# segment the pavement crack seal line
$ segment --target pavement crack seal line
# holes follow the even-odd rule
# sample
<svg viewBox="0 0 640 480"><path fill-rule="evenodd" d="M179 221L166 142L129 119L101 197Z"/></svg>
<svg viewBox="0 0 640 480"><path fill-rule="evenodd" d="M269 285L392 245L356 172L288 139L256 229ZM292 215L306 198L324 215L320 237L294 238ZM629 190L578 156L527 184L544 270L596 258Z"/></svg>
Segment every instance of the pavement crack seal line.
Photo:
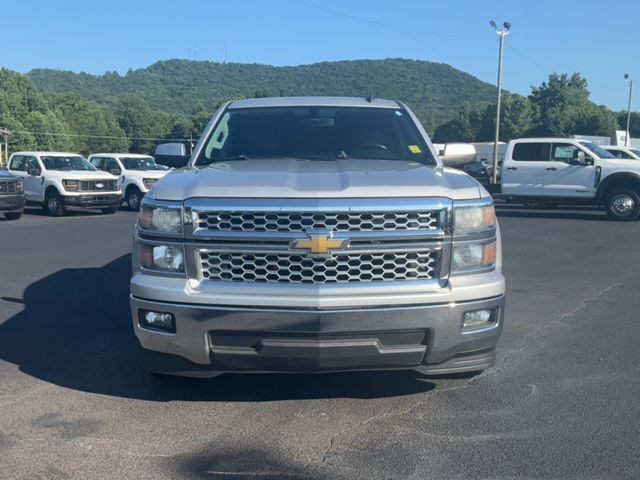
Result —
<svg viewBox="0 0 640 480"><path fill-rule="evenodd" d="M303 468L307 467L314 464L331 464L326 460L336 444L337 439L345 434L373 423L387 418L403 416L420 407L425 405L437 395L454 391L461 390L469 386L484 375L478 375L459 385L448 388L438 389L426 394L426 398L418 401L399 411L385 412L385 408L381 412L353 425L343 429L333 434L329 440L329 444L325 450L320 460L313 461L305 464Z"/></svg>
<svg viewBox="0 0 640 480"><path fill-rule="evenodd" d="M513 355L517 351L522 351L528 345L528 341L531 337L536 335L550 327L561 323L568 318L587 308L589 304L597 300L610 291L622 285L629 279L640 274L640 270L628 271L625 275L620 276L617 280L603 289L598 291L589 297L582 299L574 309L566 312L522 336L516 347L506 353L499 362L499 364L493 371L498 372L503 370L506 363ZM482 377L486 372L478 376Z"/></svg>

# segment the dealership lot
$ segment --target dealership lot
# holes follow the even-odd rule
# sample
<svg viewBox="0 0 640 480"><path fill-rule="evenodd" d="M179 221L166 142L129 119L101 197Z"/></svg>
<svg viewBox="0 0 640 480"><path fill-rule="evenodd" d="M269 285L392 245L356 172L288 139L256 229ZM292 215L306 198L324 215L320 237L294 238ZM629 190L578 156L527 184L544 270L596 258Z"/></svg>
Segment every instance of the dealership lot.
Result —
<svg viewBox="0 0 640 480"><path fill-rule="evenodd" d="M124 211L105 216L81 211L64 218L50 218L30 209L19 222L0 221L0 478L314 478L637 478L640 471L640 352L639 348L640 222L620 223L609 221L603 212L584 209L535 210L502 204L497 207L502 229L507 290L507 314L496 367L475 378L424 378L408 373L360 373L316 375L227 375L211 380L176 379L160 385L140 370L127 306L131 235L135 214Z"/></svg>

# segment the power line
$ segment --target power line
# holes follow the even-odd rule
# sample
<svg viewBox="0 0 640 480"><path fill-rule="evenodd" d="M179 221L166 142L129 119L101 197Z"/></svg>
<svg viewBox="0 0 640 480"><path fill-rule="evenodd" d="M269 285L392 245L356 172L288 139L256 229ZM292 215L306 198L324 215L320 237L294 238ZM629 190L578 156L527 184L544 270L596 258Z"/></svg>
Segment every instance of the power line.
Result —
<svg viewBox="0 0 640 480"><path fill-rule="evenodd" d="M474 40L488 41L490 39L483 37L478 37L461 35L449 33L435 32L427 31L378 21L343 12L310 3L300 0L292 0L296 3L330 13L366 23L379 26L426 35L438 36Z"/></svg>
<svg viewBox="0 0 640 480"><path fill-rule="evenodd" d="M24 130L17 131L12 129L11 134L30 134L41 135L64 136L70 137L93 138L111 139L132 140L143 140L154 141L158 140L163 141L176 141L174 142L190 141L190 138L164 138L142 137L114 136L100 135L78 134L67 133L34 131Z"/></svg>

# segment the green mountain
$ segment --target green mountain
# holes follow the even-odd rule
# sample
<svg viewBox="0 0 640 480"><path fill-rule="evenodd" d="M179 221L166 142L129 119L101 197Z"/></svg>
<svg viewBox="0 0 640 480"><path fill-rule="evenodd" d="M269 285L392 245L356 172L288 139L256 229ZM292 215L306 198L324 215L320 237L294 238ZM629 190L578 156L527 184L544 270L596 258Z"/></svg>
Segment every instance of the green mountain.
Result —
<svg viewBox="0 0 640 480"><path fill-rule="evenodd" d="M28 75L40 91L52 93L72 92L80 96L114 108L123 97L132 96L143 98L153 110L177 114L190 115L197 106L211 112L221 102L231 99L258 96L322 95L366 96L370 93L377 97L403 100L413 108L429 130L455 117L462 104L493 100L496 88L446 64L401 59L325 62L302 66L279 67L267 65L178 60L160 61L146 68L130 70L123 76L113 71L101 75L46 69L33 69Z"/></svg>

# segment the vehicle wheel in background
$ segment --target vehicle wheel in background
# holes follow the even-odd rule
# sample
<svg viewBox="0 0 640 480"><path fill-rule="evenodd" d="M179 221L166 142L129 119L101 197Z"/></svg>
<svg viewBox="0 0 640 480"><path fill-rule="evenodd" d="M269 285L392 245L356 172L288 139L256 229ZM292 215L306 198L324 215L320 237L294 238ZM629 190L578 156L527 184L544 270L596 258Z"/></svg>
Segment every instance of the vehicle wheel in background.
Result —
<svg viewBox="0 0 640 480"><path fill-rule="evenodd" d="M4 214L7 220L17 220L21 218L22 214L22 212L8 212Z"/></svg>
<svg viewBox="0 0 640 480"><path fill-rule="evenodd" d="M108 208L102 208L101 210L103 214L115 214L118 209L118 207L110 207Z"/></svg>
<svg viewBox="0 0 640 480"><path fill-rule="evenodd" d="M56 191L52 191L46 194L44 205L44 209L48 215L57 217L62 216L65 214L64 206L63 201L60 195Z"/></svg>
<svg viewBox="0 0 640 480"><path fill-rule="evenodd" d="M629 188L614 188L605 195L605 207L608 215L612 218L619 221L634 221L640 214L640 197L637 192Z"/></svg>
<svg viewBox="0 0 640 480"><path fill-rule="evenodd" d="M130 187L127 191L126 198L126 203L130 210L137 211L139 210L142 199L142 194L139 189L134 187Z"/></svg>

